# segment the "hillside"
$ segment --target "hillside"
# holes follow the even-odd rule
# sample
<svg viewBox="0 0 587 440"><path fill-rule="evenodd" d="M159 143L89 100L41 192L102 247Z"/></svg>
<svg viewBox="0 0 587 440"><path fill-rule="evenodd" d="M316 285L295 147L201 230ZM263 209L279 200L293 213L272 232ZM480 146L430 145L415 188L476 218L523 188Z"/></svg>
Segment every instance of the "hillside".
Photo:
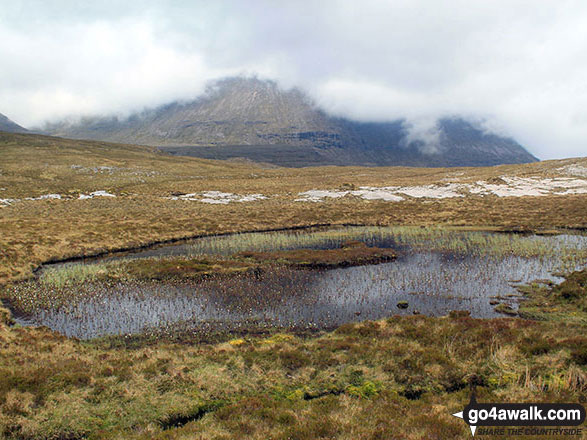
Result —
<svg viewBox="0 0 587 440"><path fill-rule="evenodd" d="M0 114L0 131L18 133L23 133L27 132L27 130L21 126L17 124L2 114Z"/></svg>
<svg viewBox="0 0 587 440"><path fill-rule="evenodd" d="M196 236L272 229L351 224L398 227L420 238L427 249L440 240L453 247L452 232L471 232L469 244L502 243L512 237L518 243L523 234L485 234L490 231L538 231L545 234L587 227L587 158L474 168L341 167L275 168L167 155L149 147L1 132L0 137L0 334L2 345L0 432L8 439L151 438L209 438L226 431L226 438L389 438L432 433L431 438L470 438L469 428L454 416L470 399L470 385L476 385L480 402L505 401L577 401L584 393L586 331L581 274L574 274L560 289L564 296L534 282L532 288L541 290L520 305L526 319L473 319L461 308L443 317L427 317L425 313L397 316L400 302L389 304L389 319L374 321L364 312L364 286L370 280L385 281L374 273L358 283L335 278L333 301L361 305L350 322L332 331L294 333L280 328L246 327L232 334L183 331L171 324L162 332L104 337L88 341L65 337L44 327L14 326L8 308L17 300L39 312L73 305L88 294L98 307L131 290L141 294L142 309L154 316L160 311L142 300L154 297L169 301L182 294L160 289L165 286L181 287L182 279L156 280L177 273L213 281L220 292L242 279L246 286L231 300L245 307L259 307L258 297L250 282L271 280L256 258L271 264L308 258L309 253L239 254L239 259L221 260L212 255L180 257L133 260L116 270L103 271L101 266L61 266L67 272L90 276L65 279L67 287L38 283L32 271L45 261L96 254ZM465 266L460 259L438 255L439 261L458 265L457 276L444 282L462 284L473 266L483 270L478 282L490 283L496 273L473 260ZM296 298L305 294L296 279L267 283L270 298L289 306L279 289L282 284L292 285ZM115 303L104 320L126 321L141 313ZM339 286L356 285L360 301L340 301ZM512 250L522 253L544 250L539 246L502 247L510 263ZM104 276L115 291L105 291L90 275ZM69 313L66 320L99 316L93 307L89 313ZM339 258L357 251L356 243L346 241ZM416 289L408 294L410 307L426 294ZM195 278L189 288L190 298L201 298ZM311 308L331 311L319 302L307 301ZM438 286L424 276L436 293ZM219 303L206 302L208 311ZM234 235L237 242L249 234ZM583 237L566 235L565 241Z"/></svg>
<svg viewBox="0 0 587 440"><path fill-rule="evenodd" d="M409 142L407 130L402 120L383 123L359 122L331 116L319 108L299 89L281 90L275 82L255 79L233 78L220 81L209 88L205 95L193 101L173 103L132 115L126 119L115 117L88 117L77 123L62 122L46 126L45 131L49 134L79 139L92 139L163 147L175 154L221 159L239 157L286 166L338 165L390 166L395 165L418 166L486 166L507 163L526 163L538 160L514 140L487 133L461 118L446 118L438 121L438 143L431 148L420 141Z"/></svg>
<svg viewBox="0 0 587 440"><path fill-rule="evenodd" d="M79 141L39 135L0 133L0 230L0 248L11 250L0 257L0 281L27 273L36 264L47 259L198 234L328 223L481 225L510 228L585 227L586 209L585 203L587 159L573 159L494 167L462 168L349 167L265 168L254 164L222 162L163 154L152 148L95 141Z"/></svg>

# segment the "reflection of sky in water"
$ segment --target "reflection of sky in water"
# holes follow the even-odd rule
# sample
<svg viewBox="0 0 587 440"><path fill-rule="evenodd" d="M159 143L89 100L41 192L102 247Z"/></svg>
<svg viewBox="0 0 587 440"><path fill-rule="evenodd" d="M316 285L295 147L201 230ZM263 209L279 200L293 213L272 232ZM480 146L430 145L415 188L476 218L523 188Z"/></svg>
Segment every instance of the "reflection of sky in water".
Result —
<svg viewBox="0 0 587 440"><path fill-rule="evenodd" d="M396 314L411 314L415 311L428 315L444 315L453 310L469 310L474 317L498 317L489 302L491 296L517 294L511 283L525 283L538 279L560 280L549 274L560 264L559 258L524 258L511 256L500 259L488 257L462 257L429 252L404 255L393 263L340 269L323 272L287 271L281 276L269 275L260 280L250 278L219 281L210 280L199 283L168 284L121 285L99 293L94 300L83 302L67 310L41 312L32 318L32 322L45 325L69 336L85 338L109 334L137 333L149 328L182 322L189 327L199 328L214 323L217 327L229 330L243 327L252 322L262 325L329 328L347 322L368 319L378 319ZM397 307L398 301L407 301L409 306L405 311Z"/></svg>

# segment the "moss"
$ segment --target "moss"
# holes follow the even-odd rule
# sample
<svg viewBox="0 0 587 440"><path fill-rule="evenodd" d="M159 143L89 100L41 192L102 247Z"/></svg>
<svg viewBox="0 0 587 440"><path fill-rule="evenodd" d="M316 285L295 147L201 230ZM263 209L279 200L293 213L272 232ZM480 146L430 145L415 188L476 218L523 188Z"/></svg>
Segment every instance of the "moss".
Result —
<svg viewBox="0 0 587 440"><path fill-rule="evenodd" d="M570 273L560 285L550 285L532 284L518 287L518 290L525 296L525 300L520 303L519 312L520 316L526 319L543 320L548 320L562 322L571 322L583 325L587 324L587 269Z"/></svg>
<svg viewBox="0 0 587 440"><path fill-rule="evenodd" d="M376 396L380 393L381 389L381 385L371 381L365 381L360 385L350 385L346 388L346 392L351 396L362 398L371 398Z"/></svg>
<svg viewBox="0 0 587 440"><path fill-rule="evenodd" d="M494 307L494 309L496 312L512 316L514 316L518 315L517 311L513 309L514 308L510 305L505 303L501 303Z"/></svg>

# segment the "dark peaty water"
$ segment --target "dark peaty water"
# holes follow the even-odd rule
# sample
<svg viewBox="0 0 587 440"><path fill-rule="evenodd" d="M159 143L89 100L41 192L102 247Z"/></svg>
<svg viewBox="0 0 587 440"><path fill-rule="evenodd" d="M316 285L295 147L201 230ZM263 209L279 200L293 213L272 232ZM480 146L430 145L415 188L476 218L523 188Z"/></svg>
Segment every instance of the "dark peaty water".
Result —
<svg viewBox="0 0 587 440"><path fill-rule="evenodd" d="M27 319L27 323L45 325L66 335L85 339L106 335L117 335L143 332L154 328L163 329L181 323L181 327L197 329L212 327L226 330L243 329L250 325L292 328L331 328L344 323L368 319L379 319L393 315L418 313L437 316L446 314L452 310L469 310L473 317L486 318L498 316L489 303L492 296L516 295L513 283L525 283L538 279L561 280L551 274L559 262L558 258L539 258L472 256L462 256L433 252L421 252L404 255L391 263L318 272L282 270L265 274L259 278L245 277L228 280L209 280L197 283L192 282L163 284L159 283L121 284L113 288L97 287L91 299L59 310L41 311ZM399 301L406 301L409 306L404 309L398 308Z"/></svg>

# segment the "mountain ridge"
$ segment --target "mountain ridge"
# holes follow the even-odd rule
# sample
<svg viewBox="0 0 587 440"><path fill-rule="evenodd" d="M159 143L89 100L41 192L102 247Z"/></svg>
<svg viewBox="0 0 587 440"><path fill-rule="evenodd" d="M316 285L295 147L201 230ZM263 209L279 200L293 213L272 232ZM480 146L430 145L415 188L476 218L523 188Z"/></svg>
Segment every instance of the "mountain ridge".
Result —
<svg viewBox="0 0 587 440"><path fill-rule="evenodd" d="M221 80L211 85L203 96L187 102L175 102L133 114L127 118L109 117L87 117L76 123L57 123L46 126L45 133L58 136L157 146L177 154L201 156L219 154L224 158L243 157L287 166L338 165L477 166L532 162L537 160L513 139L487 133L462 118L439 118L437 125L438 142L431 150L423 141L411 141L404 120L385 122L360 122L341 117L331 116L315 105L307 95L297 88L282 91L274 81L238 77ZM294 149L295 160L284 159L280 156L290 157ZM255 154L255 146L267 156ZM214 148L216 151L208 151L201 147Z"/></svg>
<svg viewBox="0 0 587 440"><path fill-rule="evenodd" d="M0 113L0 131L16 133L28 133L29 131L23 127L13 121L4 115Z"/></svg>

